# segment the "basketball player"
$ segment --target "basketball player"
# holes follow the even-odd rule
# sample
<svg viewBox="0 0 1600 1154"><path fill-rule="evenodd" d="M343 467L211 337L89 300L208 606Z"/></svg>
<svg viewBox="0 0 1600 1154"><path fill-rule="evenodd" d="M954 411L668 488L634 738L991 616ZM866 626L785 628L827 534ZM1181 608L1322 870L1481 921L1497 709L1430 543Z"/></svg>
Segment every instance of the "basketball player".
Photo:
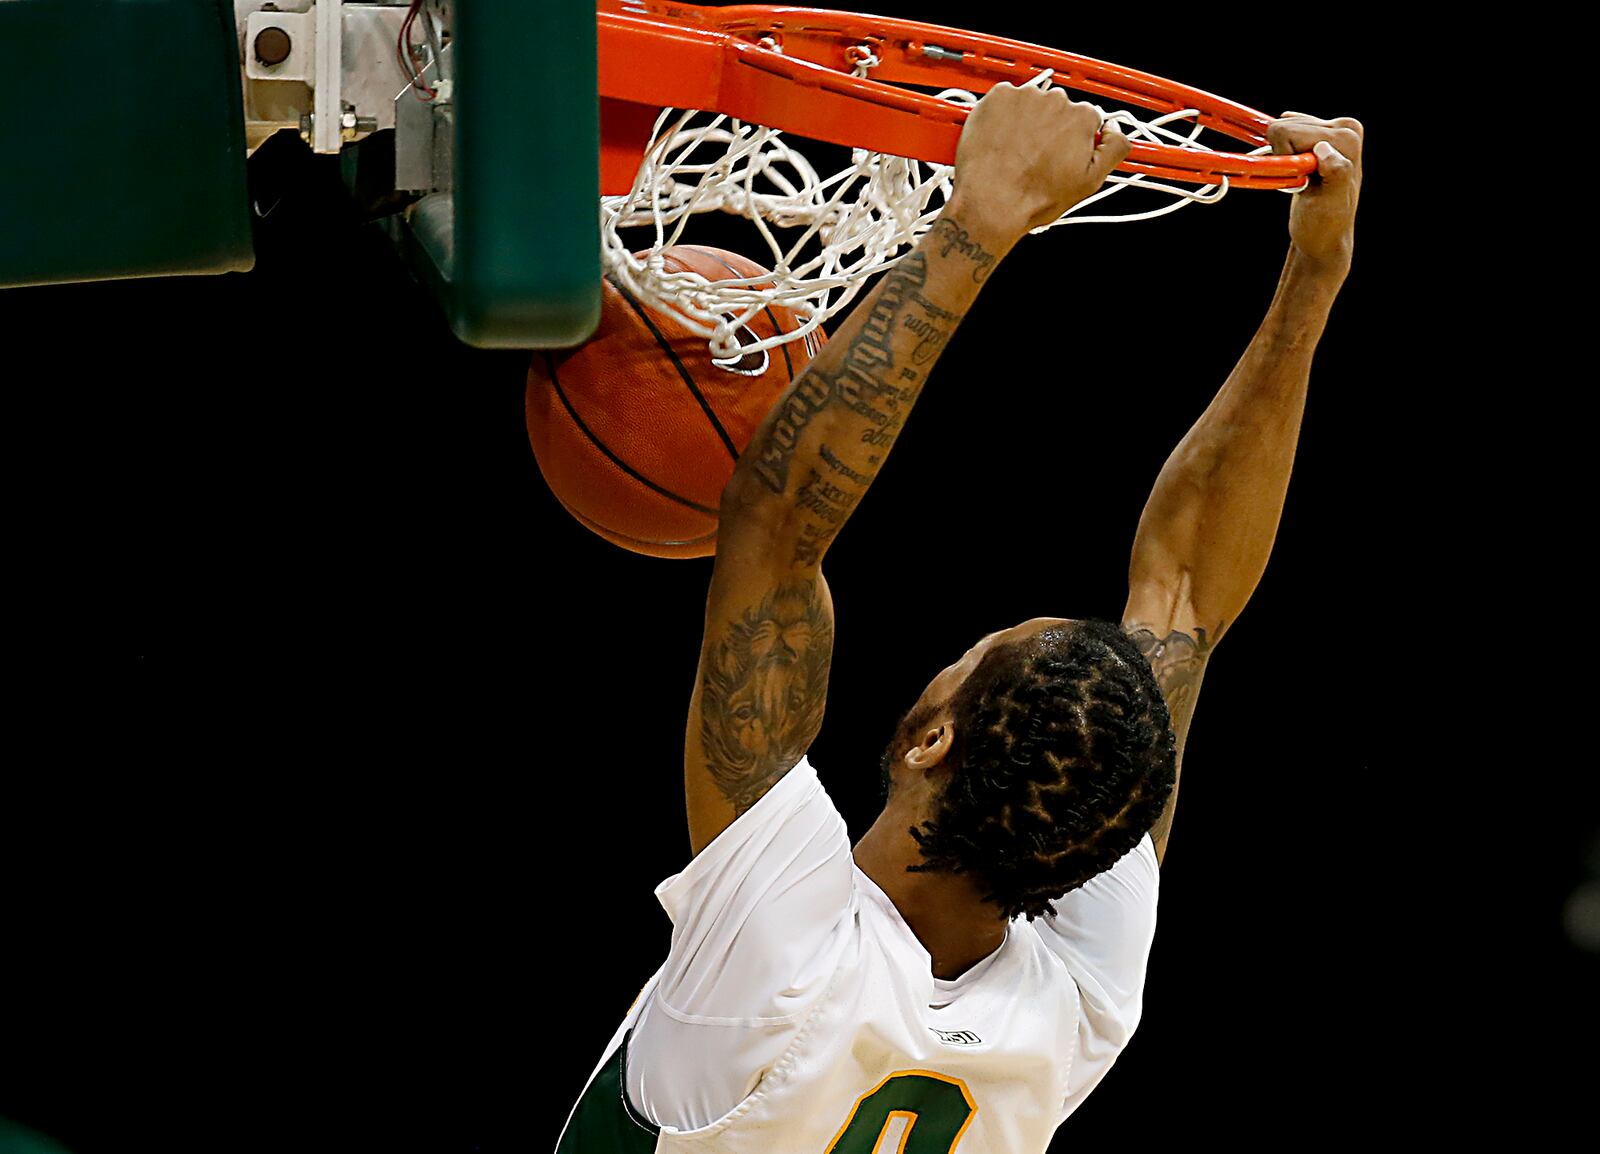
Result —
<svg viewBox="0 0 1600 1154"><path fill-rule="evenodd" d="M805 756L822 723L833 636L832 602L819 563L878 472L950 334L1013 244L1096 190L1130 147L1086 102L1000 84L975 107L959 141L953 197L936 225L851 315L758 429L725 491L698 676L687 729L685 782L693 861L655 891L674 924L669 956L625 1017L567 1123L559 1154L878 1154L1036 1154L1105 1075L1136 1029L1185 734L1210 652L1245 605L1268 561L1290 474L1314 348L1350 264L1363 132L1358 121L1287 114L1269 129L1275 152L1315 151L1319 172L1290 208L1291 246L1270 312L1232 375L1163 468L1138 526L1122 623L1040 617L984 637L928 684L883 755L887 803L856 846ZM920 581L946 530L930 523L926 554L885 568L884 585Z"/></svg>

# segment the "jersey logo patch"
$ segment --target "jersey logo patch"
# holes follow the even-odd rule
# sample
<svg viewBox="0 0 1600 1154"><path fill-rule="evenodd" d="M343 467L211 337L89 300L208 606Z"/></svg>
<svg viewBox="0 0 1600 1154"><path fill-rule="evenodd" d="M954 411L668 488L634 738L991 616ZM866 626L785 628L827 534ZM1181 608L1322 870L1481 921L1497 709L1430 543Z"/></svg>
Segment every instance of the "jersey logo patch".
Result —
<svg viewBox="0 0 1600 1154"><path fill-rule="evenodd" d="M982 1038L970 1031L948 1031L930 1027L933 1033L942 1041L948 1044L959 1045L973 1045L982 1044Z"/></svg>

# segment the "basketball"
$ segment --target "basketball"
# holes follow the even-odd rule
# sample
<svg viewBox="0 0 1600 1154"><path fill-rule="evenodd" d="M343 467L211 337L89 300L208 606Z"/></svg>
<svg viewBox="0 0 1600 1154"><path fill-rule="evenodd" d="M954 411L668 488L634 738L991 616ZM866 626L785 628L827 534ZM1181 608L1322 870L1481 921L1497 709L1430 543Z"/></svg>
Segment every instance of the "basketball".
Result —
<svg viewBox="0 0 1600 1154"><path fill-rule="evenodd" d="M671 558L702 557L715 553L719 500L737 459L773 405L822 344L821 329L804 338L730 359L712 359L706 339L692 333L673 312L653 309L608 277L603 284L602 316L593 338L577 349L533 354L524 398L527 430L537 464L552 493L576 520L610 542L638 553ZM737 253L703 246L674 246L662 251L669 271L693 271L712 281L762 275L770 271ZM800 326L790 310L773 304L756 315L737 335L743 346Z"/></svg>

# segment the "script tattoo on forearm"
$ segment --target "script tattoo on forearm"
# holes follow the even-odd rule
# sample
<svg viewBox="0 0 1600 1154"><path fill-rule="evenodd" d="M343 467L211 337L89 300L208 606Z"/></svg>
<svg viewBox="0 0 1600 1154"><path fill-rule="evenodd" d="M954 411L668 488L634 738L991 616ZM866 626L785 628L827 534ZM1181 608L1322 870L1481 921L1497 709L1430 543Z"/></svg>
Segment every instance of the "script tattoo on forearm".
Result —
<svg viewBox="0 0 1600 1154"><path fill-rule="evenodd" d="M740 815L757 802L806 752L821 727L833 646L832 611L815 579L786 582L726 629L703 659L701 738L707 767L720 792Z"/></svg>
<svg viewBox="0 0 1600 1154"><path fill-rule="evenodd" d="M825 478L817 470L811 470L807 480L796 493L795 507L806 516L796 543L794 561L800 564L817 564L820 560L822 551L832 539L865 490L866 482L859 484L854 492Z"/></svg>
<svg viewBox="0 0 1600 1154"><path fill-rule="evenodd" d="M831 383L814 372L806 371L798 379L776 415L761 444L752 446L757 452L754 469L761 481L773 492L781 495L786 489L789 466L802 433L813 418L827 407L832 398Z"/></svg>
<svg viewBox="0 0 1600 1154"><path fill-rule="evenodd" d="M840 460L829 446L825 444L820 447L820 455L824 463L836 473L864 487L870 484L873 478L866 474L854 470Z"/></svg>
<svg viewBox="0 0 1600 1154"><path fill-rule="evenodd" d="M918 365L925 364L940 352L963 315L940 307L918 293L912 293L912 301L922 309L923 316L908 314L904 320L905 327L921 339L912 352L912 363Z"/></svg>
<svg viewBox="0 0 1600 1154"><path fill-rule="evenodd" d="M922 374L914 372L901 384L891 383L889 371L894 365L892 345L895 328L909 298L926 283L926 261L921 253L912 253L888 274L866 318L851 339L837 368L827 372L815 364L798 379L754 449L754 472L768 489L781 496L787 489L791 462L807 427L816 416L832 406L843 406L872 423L861 435L862 442L887 447L899 425L898 411L907 400L913 400Z"/></svg>
<svg viewBox="0 0 1600 1154"><path fill-rule="evenodd" d="M1197 627L1192 634L1174 630L1162 639L1149 629L1141 626L1131 626L1127 630L1129 636L1149 661L1166 700L1174 733L1184 734L1191 717L1206 661L1213 643L1205 628ZM1150 832L1153 841L1159 846L1169 834L1175 810L1176 788ZM1226 623L1222 623L1216 632L1220 634Z"/></svg>
<svg viewBox="0 0 1600 1154"><path fill-rule="evenodd" d="M996 265L998 258L969 236L968 231L953 220L941 218L932 226L930 233L936 240L941 256L948 257L953 250L973 262L972 279L981 284Z"/></svg>
<svg viewBox="0 0 1600 1154"><path fill-rule="evenodd" d="M963 315L939 305L925 295L929 274L927 253L914 250L887 274L842 349L831 348L798 378L747 452L750 470L771 493L789 498L798 514L793 563L815 565L878 472L885 454L893 445L926 379L926 366L938 356ZM809 466L802 477L793 476L795 458L814 420L829 412L825 435L830 439L804 454ZM981 271L995 259L958 229L947 240L949 246L965 245L962 255Z"/></svg>

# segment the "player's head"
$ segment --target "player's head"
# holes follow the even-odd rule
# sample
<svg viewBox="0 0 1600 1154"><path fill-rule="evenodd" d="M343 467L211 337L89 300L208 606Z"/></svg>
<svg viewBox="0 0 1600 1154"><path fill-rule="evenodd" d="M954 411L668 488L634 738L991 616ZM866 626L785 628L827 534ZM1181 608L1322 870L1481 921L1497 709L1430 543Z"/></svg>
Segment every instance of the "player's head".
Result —
<svg viewBox="0 0 1600 1154"><path fill-rule="evenodd" d="M1175 742L1165 701L1147 660L1122 630L1110 622L1039 618L988 636L935 678L900 723L883 759L889 790L927 781L926 818L911 830L924 859L912 870L961 872L971 876L1006 917L1044 914L1050 901L1113 865L1134 846L1159 815L1177 778Z"/></svg>

